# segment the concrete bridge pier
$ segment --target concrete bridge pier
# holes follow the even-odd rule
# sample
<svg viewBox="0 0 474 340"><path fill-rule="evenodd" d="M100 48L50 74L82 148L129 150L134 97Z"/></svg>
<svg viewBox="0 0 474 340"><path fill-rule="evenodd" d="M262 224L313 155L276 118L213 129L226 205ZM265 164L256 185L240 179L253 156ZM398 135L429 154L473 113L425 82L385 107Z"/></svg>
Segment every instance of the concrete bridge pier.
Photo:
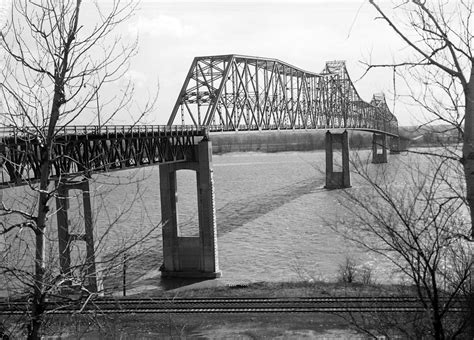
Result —
<svg viewBox="0 0 474 340"><path fill-rule="evenodd" d="M390 154L399 154L401 149L400 148L400 138L398 137L391 137L390 140Z"/></svg>
<svg viewBox="0 0 474 340"><path fill-rule="evenodd" d="M383 163L387 163L387 135L385 134L380 134L374 133L373 135L372 148L372 157L373 155L372 163L377 164ZM379 148L381 151L381 153L379 153Z"/></svg>
<svg viewBox="0 0 474 340"><path fill-rule="evenodd" d="M86 243L86 259L84 265L85 282L84 286L91 292L98 292L98 284L95 259L94 240L91 203L88 179L78 181L61 181L56 183L57 189L56 205L57 211L57 219L59 251L60 273L66 276L70 276L74 269L79 265L75 264L71 265L71 246L73 242L81 241ZM84 232L76 233L72 233L69 228L70 222L68 217L69 201L69 190L82 190L82 195L84 226ZM71 282L67 282L66 285L71 285Z"/></svg>
<svg viewBox="0 0 474 340"><path fill-rule="evenodd" d="M160 164L160 186L161 202L163 249L163 263L160 269L162 277L209 278L214 278L222 276L218 264L216 221L212 159L212 142L204 138L195 148L196 161ZM177 192L176 171L183 169L194 170L196 174L198 201L199 229L199 237L181 237L179 229L177 215Z"/></svg>
<svg viewBox="0 0 474 340"><path fill-rule="evenodd" d="M325 143L326 149L326 182L325 189L338 189L351 187L350 178L349 155L349 146L348 133L346 130L342 133L332 133L327 130ZM335 145L340 145L342 153L342 163L341 161L342 171L336 172L334 170L334 153Z"/></svg>

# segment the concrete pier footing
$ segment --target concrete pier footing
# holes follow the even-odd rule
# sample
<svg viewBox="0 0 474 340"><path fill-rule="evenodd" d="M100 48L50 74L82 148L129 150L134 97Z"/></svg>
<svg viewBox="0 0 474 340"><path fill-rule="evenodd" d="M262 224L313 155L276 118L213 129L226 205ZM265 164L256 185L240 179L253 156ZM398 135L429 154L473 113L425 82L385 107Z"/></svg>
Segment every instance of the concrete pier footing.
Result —
<svg viewBox="0 0 474 340"><path fill-rule="evenodd" d="M383 163L387 163L387 135L385 134L380 134L374 133L373 135L372 146L372 163L377 164ZM379 153L379 150L381 150L381 153Z"/></svg>
<svg viewBox="0 0 474 340"><path fill-rule="evenodd" d="M326 134L325 146L326 144L326 182L325 189L334 189L347 188L351 187L350 178L349 155L349 143L347 130L342 133L332 133L328 131ZM342 152L342 171L338 172L334 172L334 154L335 144L339 144Z"/></svg>
<svg viewBox="0 0 474 340"><path fill-rule="evenodd" d="M57 187L57 195L56 200L59 252L60 272L67 277L72 275L71 265L76 268L84 266L82 271L86 274L84 286L91 292L98 292L98 284L95 259L94 238L91 203L89 188L89 180L86 179L78 181L63 181L56 183ZM69 227L70 223L68 216L69 202L69 190L82 190L83 215L84 221L84 232L72 233ZM86 248L86 258L84 264L71 263L71 244L78 241L85 242ZM67 282L68 286L72 282Z"/></svg>
<svg viewBox="0 0 474 340"><path fill-rule="evenodd" d="M162 277L209 278L214 278L222 276L218 264L216 221L212 159L212 142L204 138L195 148L196 162L169 163L160 165L160 184L163 244L163 263L160 269ZM177 192L176 171L185 169L196 171L197 192L198 196L199 233L198 237L180 237L179 232L177 214Z"/></svg>

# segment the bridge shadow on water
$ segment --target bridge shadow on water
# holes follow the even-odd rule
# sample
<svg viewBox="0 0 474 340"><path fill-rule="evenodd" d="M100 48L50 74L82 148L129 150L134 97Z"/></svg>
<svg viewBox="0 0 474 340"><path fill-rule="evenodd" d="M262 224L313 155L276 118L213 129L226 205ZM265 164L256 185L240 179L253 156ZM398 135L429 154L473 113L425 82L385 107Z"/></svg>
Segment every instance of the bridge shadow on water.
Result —
<svg viewBox="0 0 474 340"><path fill-rule="evenodd" d="M216 212L217 224L217 231L218 237L241 227L247 223L252 221L302 196L316 191L321 189L324 183L323 179L314 177L307 179L273 190L264 192L245 199L229 202L222 207L218 208Z"/></svg>
<svg viewBox="0 0 474 340"><path fill-rule="evenodd" d="M248 223L296 199L307 194L323 190L324 180L316 177L310 178L281 187L238 200L231 200L216 210L217 230L218 237L230 232L234 231ZM135 259L137 265L135 274L139 281L146 285L146 282L156 285L156 279L161 277L156 265L162 263L162 246L160 244L152 250L143 253ZM203 287L210 287L219 285L216 281L210 282L206 279L161 278L159 282L160 289L167 291L186 287L187 286L199 287L201 282L208 281Z"/></svg>

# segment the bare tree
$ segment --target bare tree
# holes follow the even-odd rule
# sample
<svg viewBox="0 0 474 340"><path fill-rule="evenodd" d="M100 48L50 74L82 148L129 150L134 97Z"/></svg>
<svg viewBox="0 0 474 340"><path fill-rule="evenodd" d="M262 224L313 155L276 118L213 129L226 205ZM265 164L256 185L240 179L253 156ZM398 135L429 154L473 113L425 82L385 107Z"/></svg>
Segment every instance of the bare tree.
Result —
<svg viewBox="0 0 474 340"><path fill-rule="evenodd" d="M133 82L125 81L119 89L113 89L120 95L107 95L107 88L121 80L129 69L129 60L137 53L137 40L128 44L119 36L114 36L117 27L131 17L137 7L136 3L115 0L102 7L96 1L88 9L89 21L96 22L90 26L82 25L81 14L85 7L80 0L55 1L51 0L32 1L14 0L7 24L0 36L0 47L3 51L3 67L1 71L0 94L3 110L0 123L7 128L12 128L25 139L40 145L39 152L38 183L30 182L25 178L16 180L26 183L25 189L14 203L4 200L0 208L3 219L1 234L20 233L26 230L32 233L33 241L23 236L15 251L22 250L24 255L33 254L33 269L29 269L27 265L5 266L16 279L30 287L31 314L28 324L28 338L38 340L45 310L44 306L47 295L58 282L65 281L66 277L54 277L54 272L48 272L48 262L52 253L48 229L49 221L57 212L51 209L52 199L67 199L58 191L61 177L53 181L51 177L51 168L58 157L67 157L53 153L57 136L65 132L68 126L80 123L88 125L98 121L100 125L112 122L119 113L129 109L134 93ZM135 124L152 109L154 100L145 103L135 120ZM27 261L21 255L16 261ZM26 195L29 199L21 198Z"/></svg>
<svg viewBox="0 0 474 340"><path fill-rule="evenodd" d="M364 248L375 253L391 267L397 281L405 281L413 287L425 312L415 327L410 324L411 330L403 329L405 337L408 333L415 339L417 334L429 335L437 339L452 339L464 335L468 324L468 317L464 314L453 312L454 307L466 307L462 303L472 290L470 279L471 264L470 259L469 243L466 237L470 230L470 224L467 218L468 208L459 192L464 187L461 181L455 182L452 178L461 178L456 160L446 159L440 162L437 156L408 155L405 163L386 167L374 167L368 162L360 159L352 164L356 172L362 180L357 188L346 190L341 202L350 213L350 225L340 225L337 230ZM392 319L392 330L396 327L402 330L408 323L397 323ZM385 331L390 331L385 323ZM418 333L413 331L418 327Z"/></svg>
<svg viewBox="0 0 474 340"><path fill-rule="evenodd" d="M440 122L448 124L458 131L463 141L462 156L450 155L458 158L464 169L466 184L466 197L471 213L471 219L474 224L474 120L474 83L473 70L474 58L471 47L473 36L471 32L470 22L473 14L473 2L465 0L452 3L443 1L430 2L417 0L399 2L394 4L394 9L385 11L375 0L369 1L380 15L379 19L384 20L403 41L414 51L414 55L410 58L390 64L382 64L368 63L368 70L375 67L391 67L397 70L410 69L410 76L404 73L404 78L411 92L409 97L431 116L425 124ZM474 228L470 235L474 235Z"/></svg>
<svg viewBox="0 0 474 340"><path fill-rule="evenodd" d="M474 10L472 0L448 1L427 1L417 0L392 2L391 8L375 0L370 0L370 4L375 8L381 20L388 24L393 31L414 53L409 57L387 64L368 63L367 71L375 67L389 67L401 73L409 90L408 97L427 114L428 119L423 124L438 123L446 124L448 129L456 130L462 143L462 150L444 148L440 159L454 159L458 161L457 165L463 170L464 186L457 192L468 207L471 227L469 233L459 232L457 236L471 242L471 268L474 261L473 245L474 239L474 67L472 21ZM471 295L471 317L470 324L474 325L474 297ZM474 336L474 326L471 327L471 336Z"/></svg>

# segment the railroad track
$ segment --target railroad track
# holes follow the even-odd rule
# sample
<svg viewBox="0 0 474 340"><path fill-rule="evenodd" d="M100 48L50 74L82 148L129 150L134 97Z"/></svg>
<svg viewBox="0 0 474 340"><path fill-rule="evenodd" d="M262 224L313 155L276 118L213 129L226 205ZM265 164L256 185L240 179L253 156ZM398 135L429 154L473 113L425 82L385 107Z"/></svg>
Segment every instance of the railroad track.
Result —
<svg viewBox="0 0 474 340"><path fill-rule="evenodd" d="M139 299L119 298L115 299L109 298L98 298L87 301L55 302L48 302L46 309L49 314L91 313L218 313L299 313L322 312L420 312L425 310L416 297L320 297L318 298L168 298ZM0 315L19 315L28 312L29 303L20 301L2 301L0 305ZM466 309L460 302L456 302L450 310L454 312L461 312Z"/></svg>

